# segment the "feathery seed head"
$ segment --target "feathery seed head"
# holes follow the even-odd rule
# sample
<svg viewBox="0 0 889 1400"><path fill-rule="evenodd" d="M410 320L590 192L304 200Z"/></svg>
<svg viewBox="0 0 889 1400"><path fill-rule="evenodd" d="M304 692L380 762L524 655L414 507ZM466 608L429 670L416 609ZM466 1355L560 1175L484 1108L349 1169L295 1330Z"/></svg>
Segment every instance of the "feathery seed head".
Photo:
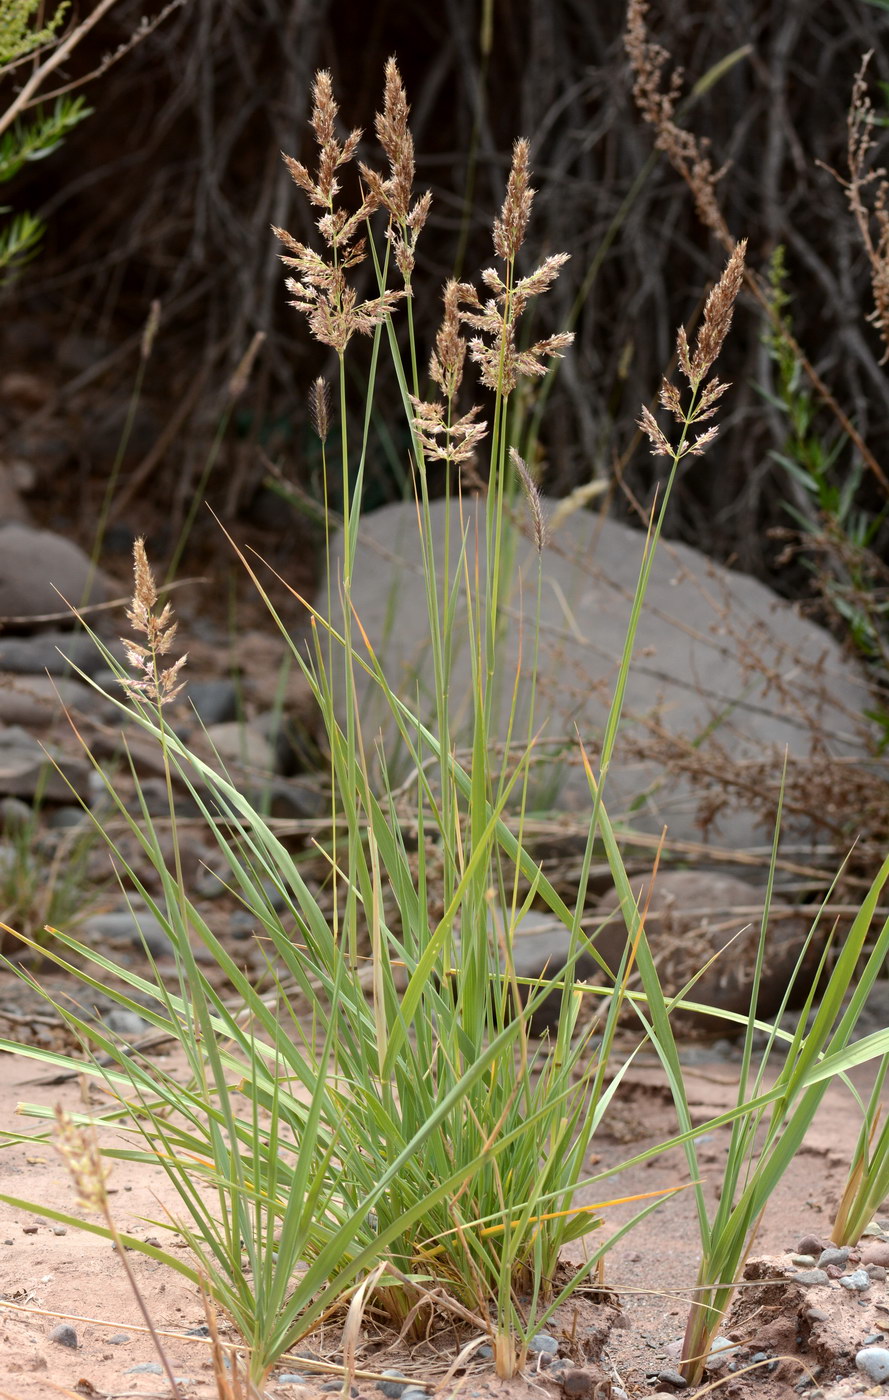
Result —
<svg viewBox="0 0 889 1400"><path fill-rule="evenodd" d="M543 551L547 538L547 531L540 491L525 462L516 449L510 445L509 452L510 458L518 474L528 505L531 516L535 545L539 555Z"/></svg>
<svg viewBox="0 0 889 1400"><path fill-rule="evenodd" d="M161 304L157 298L151 301L148 317L143 331L140 352L143 363L149 359L160 324Z"/></svg>
<svg viewBox="0 0 889 1400"><path fill-rule="evenodd" d="M329 386L323 376L318 376L314 381L309 392L309 400L310 414L314 429L321 442L325 443L329 434L330 420L330 403Z"/></svg>
<svg viewBox="0 0 889 1400"><path fill-rule="evenodd" d="M99 1211L104 1209L107 1199L106 1183L108 1170L102 1161L94 1130L77 1126L71 1117L59 1104L55 1106L56 1123L55 1146L65 1162L76 1187L79 1204L84 1208Z"/></svg>
<svg viewBox="0 0 889 1400"><path fill-rule="evenodd" d="M460 335L460 302L467 290L466 285L452 279L446 284L443 295L445 308L442 323L436 335L436 343L430 359L429 374L449 401L455 398L461 384L467 348L466 340ZM468 289L474 296L474 288Z"/></svg>
<svg viewBox="0 0 889 1400"><path fill-rule="evenodd" d="M660 405L683 427L683 436L678 448L672 446L647 406L642 407L638 425L648 438L654 455L665 455L676 460L687 455L702 455L717 434L719 426L713 426L695 438L688 435L688 430L713 417L719 400L729 386L715 377L705 384L706 378L716 361L731 325L734 305L743 282L746 239L734 247L720 279L709 295L693 353L690 349L685 331L681 326L677 336L677 353L680 370L690 386L692 397L688 411L683 408L679 388L664 378L659 394Z"/></svg>
<svg viewBox="0 0 889 1400"><path fill-rule="evenodd" d="M172 619L172 610L169 602L156 614L157 590L148 561L143 538L134 541L134 595L126 615L134 630L146 636L145 644L123 639L129 664L142 675L122 679L121 683L131 698L140 701L147 700L161 706L174 700L183 689L184 682L179 682L178 677L187 660L187 653L171 666L161 670L157 659L169 653L177 631L177 625Z"/></svg>
<svg viewBox="0 0 889 1400"><path fill-rule="evenodd" d="M720 352L731 325L734 305L743 282L745 257L747 242L745 238L735 245L719 281L709 294L705 307L703 320L697 336L694 353L689 363L687 342L682 332L678 349L683 370L693 387L697 388L707 376Z"/></svg>
<svg viewBox="0 0 889 1400"><path fill-rule="evenodd" d="M406 224L409 215L415 169L413 140L408 127L409 107L396 60L391 56L386 63L383 111L375 118L375 130L389 162L391 174L385 185L391 216L400 224Z"/></svg>
<svg viewBox="0 0 889 1400"><path fill-rule="evenodd" d="M318 178L314 179L302 163L285 155L284 160L295 182L311 201L325 209L317 225L330 251L326 259L282 229L272 229L287 249L280 257L285 266L296 270L299 276L287 279L286 286L292 294L292 305L307 316L311 333L316 339L343 354L353 334L367 334L389 315L405 291L388 291L359 305L356 292L347 285L344 273L366 258L365 240L358 236L371 213L384 202L387 184L361 166L367 190L359 208L351 214L333 204L340 187L333 172L353 159L362 132L356 128L340 146L333 135L337 110L329 72L321 71L315 76L312 125L320 148ZM412 243L404 258L412 267Z"/></svg>
<svg viewBox="0 0 889 1400"><path fill-rule="evenodd" d="M524 240L535 192L529 185L529 164L530 148L527 139L519 138L514 143L512 165L508 179L506 196L499 217L495 220L493 228L493 241L496 253L508 264L513 263Z"/></svg>

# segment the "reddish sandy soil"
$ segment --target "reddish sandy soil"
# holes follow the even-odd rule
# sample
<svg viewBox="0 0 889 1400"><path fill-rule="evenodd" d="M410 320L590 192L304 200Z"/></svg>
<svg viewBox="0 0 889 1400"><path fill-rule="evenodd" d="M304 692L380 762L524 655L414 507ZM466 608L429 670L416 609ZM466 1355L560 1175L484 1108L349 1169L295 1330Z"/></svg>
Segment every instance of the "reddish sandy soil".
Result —
<svg viewBox="0 0 889 1400"><path fill-rule="evenodd" d="M157 1359L118 1261L108 1241L72 1230L56 1235L50 1223L4 1205L0 1207L0 1397L30 1400L62 1394L92 1397L167 1396L170 1392L164 1377L132 1368ZM603 1309L588 1298L565 1310L550 1330L562 1339L562 1352L573 1363L589 1363L595 1400L620 1386L632 1399L670 1389L655 1373L675 1364L667 1349L683 1330L688 1288L694 1283L697 1248L692 1196L681 1193L617 1246L607 1262L607 1282L619 1297L624 1316L597 1363L572 1347L571 1334L583 1332ZM810 1291L783 1281L769 1293L749 1289L726 1331L749 1349L792 1358L742 1377L724 1372L720 1385L736 1400L794 1400L796 1384L819 1365L818 1383L828 1393L835 1381L850 1378L838 1393L863 1393L865 1378L855 1375L854 1354L866 1336L889 1324L889 1296L884 1283L874 1282L864 1304L836 1284ZM778 1256L779 1278L789 1263L786 1255L806 1233L825 1236L860 1120L851 1095L833 1085L808 1138L770 1203L753 1253ZM181 1334L204 1323L203 1305L189 1285L163 1266L131 1253L132 1266L178 1377L189 1400L218 1396L207 1340ZM634 1069L596 1153L601 1167L624 1160L675 1129L660 1070L649 1062ZM47 1143L10 1146L0 1154L0 1191L75 1211L74 1191L61 1160ZM79 1082L48 1086L36 1062L5 1054L0 1059L0 1125L28 1127L14 1112L20 1101L83 1107ZM118 1226L144 1238L155 1233L145 1219L156 1218L171 1192L159 1171L120 1163L109 1181ZM698 1046L688 1046L689 1082L697 1122L729 1105L735 1089L735 1062ZM520 1400L562 1393L542 1369L530 1365L523 1379L504 1384L479 1364L440 1387L440 1394ZM683 1157L676 1151L616 1177L601 1194L616 1195L656 1189L689 1179ZM396 1365L433 1384L446 1368L423 1353L366 1349L362 1363L373 1372ZM727 1133L723 1129L701 1147L704 1165L714 1167L711 1197ZM300 1388L269 1381L265 1396L318 1398L321 1382ZM78 1337L76 1351L49 1340L60 1319L70 1319ZM826 1319L799 1343L801 1319L815 1305ZM359 1376L352 1394L380 1398L372 1379ZM629 1207L608 1210L606 1229L620 1223ZM321 1349L335 1358L336 1339L327 1336Z"/></svg>

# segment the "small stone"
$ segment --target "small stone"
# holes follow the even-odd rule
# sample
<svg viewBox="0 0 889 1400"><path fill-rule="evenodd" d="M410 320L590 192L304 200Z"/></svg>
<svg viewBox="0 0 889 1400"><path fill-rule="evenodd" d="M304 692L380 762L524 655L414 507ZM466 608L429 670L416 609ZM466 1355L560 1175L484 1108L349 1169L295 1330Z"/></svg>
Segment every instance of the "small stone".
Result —
<svg viewBox="0 0 889 1400"><path fill-rule="evenodd" d="M815 1267L818 1257L812 1254L794 1253L790 1255L790 1261L795 1267L805 1269Z"/></svg>
<svg viewBox="0 0 889 1400"><path fill-rule="evenodd" d="M818 1268L808 1270L802 1270L793 1276L793 1281L806 1287L827 1285L830 1281L827 1273L824 1269Z"/></svg>
<svg viewBox="0 0 889 1400"><path fill-rule="evenodd" d="M852 1292L862 1292L870 1288L871 1280L866 1270L860 1267L850 1274L842 1276L839 1281L840 1286Z"/></svg>
<svg viewBox="0 0 889 1400"><path fill-rule="evenodd" d="M205 726L228 723L237 719L238 711L238 696L235 688L229 680L191 681L188 687L188 699Z"/></svg>
<svg viewBox="0 0 889 1400"><path fill-rule="evenodd" d="M855 1358L856 1365L874 1384L880 1384L889 1379L889 1350L882 1347L867 1347L858 1351Z"/></svg>
<svg viewBox="0 0 889 1400"><path fill-rule="evenodd" d="M186 1329L184 1335L189 1336L207 1337L211 1336L209 1326L205 1323Z"/></svg>
<svg viewBox="0 0 889 1400"><path fill-rule="evenodd" d="M2 1242L8 1246L12 1246L14 1243L13 1239L7 1238Z"/></svg>
<svg viewBox="0 0 889 1400"><path fill-rule="evenodd" d="M157 1362L142 1362L130 1368L124 1374L146 1374L159 1375L163 1374L162 1366Z"/></svg>
<svg viewBox="0 0 889 1400"><path fill-rule="evenodd" d="M308 1383L307 1377L300 1373L294 1372L280 1374L276 1379L275 1383L280 1384L303 1385Z"/></svg>
<svg viewBox="0 0 889 1400"><path fill-rule="evenodd" d="M887 1268L878 1264L867 1264L866 1271L871 1280L877 1282L885 1282L887 1275Z"/></svg>
<svg viewBox="0 0 889 1400"><path fill-rule="evenodd" d="M884 1341L884 1336L882 1332L873 1332L864 1338L864 1345L868 1346Z"/></svg>
<svg viewBox="0 0 889 1400"><path fill-rule="evenodd" d="M115 1334L105 1339L108 1344L116 1346L125 1344L129 1342L130 1338L128 1334L120 1333L119 1334Z"/></svg>
<svg viewBox="0 0 889 1400"><path fill-rule="evenodd" d="M77 1335L75 1330L70 1324L62 1323L52 1329L49 1335L50 1340L58 1345L67 1347L72 1349L76 1349L78 1345Z"/></svg>
<svg viewBox="0 0 889 1400"><path fill-rule="evenodd" d="M817 1322L823 1322L828 1320L829 1314L824 1310L816 1307L812 1307L806 1311L806 1316L810 1321Z"/></svg>
<svg viewBox="0 0 889 1400"><path fill-rule="evenodd" d="M67 1233L67 1227L60 1224L56 1224L51 1227L53 1235L58 1236L65 1236Z"/></svg>
<svg viewBox="0 0 889 1400"><path fill-rule="evenodd" d="M587 1397L592 1393L594 1377L591 1372L580 1368L568 1368L560 1375L559 1379L564 1395L574 1397Z"/></svg>
<svg viewBox="0 0 889 1400"><path fill-rule="evenodd" d="M477 1348L474 1354L476 1358L486 1360L494 1358L494 1351L492 1346L488 1344L484 1344Z"/></svg>
<svg viewBox="0 0 889 1400"><path fill-rule="evenodd" d="M678 1371L668 1368L657 1372L657 1379L663 1383L670 1385L678 1389L687 1388L687 1381Z"/></svg>
<svg viewBox="0 0 889 1400"><path fill-rule="evenodd" d="M713 1340L706 1361L706 1367L710 1370L718 1370L725 1366L739 1352L739 1347L728 1338L718 1334Z"/></svg>
<svg viewBox="0 0 889 1400"><path fill-rule="evenodd" d="M416 1385L412 1385L403 1391L401 1400L429 1400L429 1392L423 1387ZM352 1395L358 1395L358 1391L354 1390Z"/></svg>
<svg viewBox="0 0 889 1400"><path fill-rule="evenodd" d="M101 941L125 941L140 949L146 946L153 957L163 957L172 953L171 940L159 920L144 907L134 904L133 910L127 909L92 916L84 922L83 929L88 940Z"/></svg>
<svg viewBox="0 0 889 1400"><path fill-rule="evenodd" d="M867 1242L861 1249L861 1265L877 1265L889 1268L889 1241L876 1239Z"/></svg>
<svg viewBox="0 0 889 1400"><path fill-rule="evenodd" d="M554 1356L558 1353L559 1348L559 1344L556 1339L545 1333L540 1333L532 1337L527 1344L529 1352L533 1354L543 1354Z"/></svg>
<svg viewBox="0 0 889 1400"><path fill-rule="evenodd" d="M809 1234L801 1238L797 1246L797 1251L799 1254L812 1255L817 1259L820 1255L824 1246L822 1241L819 1237Z"/></svg>
<svg viewBox="0 0 889 1400"><path fill-rule="evenodd" d="M36 1235L39 1228L37 1224L30 1223L22 1227L22 1233L26 1235Z"/></svg>
<svg viewBox="0 0 889 1400"><path fill-rule="evenodd" d="M385 1377L390 1377L394 1379L384 1379L377 1382L376 1388L382 1392L390 1400L399 1400L405 1390L411 1386L412 1382L402 1376L401 1372L394 1370L387 1370L380 1373Z"/></svg>
<svg viewBox="0 0 889 1400"><path fill-rule="evenodd" d="M822 1251L818 1260L818 1267L826 1269L829 1266L836 1266L844 1269L848 1261L851 1250L847 1247L828 1247Z"/></svg>
<svg viewBox="0 0 889 1400"><path fill-rule="evenodd" d="M104 1022L113 1033L127 1040L135 1039L145 1033L149 1028L149 1023L136 1013L126 1008L115 1007L108 1011L103 1018Z"/></svg>

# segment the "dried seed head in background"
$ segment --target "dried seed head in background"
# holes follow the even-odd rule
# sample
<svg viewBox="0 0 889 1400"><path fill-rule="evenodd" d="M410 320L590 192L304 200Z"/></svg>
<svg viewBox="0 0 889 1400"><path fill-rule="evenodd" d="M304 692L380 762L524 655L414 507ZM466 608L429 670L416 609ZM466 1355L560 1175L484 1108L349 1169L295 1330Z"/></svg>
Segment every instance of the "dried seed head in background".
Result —
<svg viewBox="0 0 889 1400"><path fill-rule="evenodd" d="M850 178L844 179L834 171L830 171L844 189L868 259L874 308L867 319L876 326L885 347L880 363L889 363L889 184L885 167L870 167L876 144L874 136L875 117L867 88L866 75L872 52L864 56L854 81L847 123L847 157Z"/></svg>
<svg viewBox="0 0 889 1400"><path fill-rule="evenodd" d="M707 151L708 143L677 125L675 118L685 76L680 68L673 69L667 78L666 87L662 88L664 70L671 59L667 50L649 37L646 20L649 7L647 0L629 0L625 36L625 47L634 75L633 97L640 114L655 130L655 144L667 157L673 167L686 182L693 196L697 213L703 224L715 234L726 249L730 249L733 241L720 207L715 188L729 166L715 170Z"/></svg>
<svg viewBox="0 0 889 1400"><path fill-rule="evenodd" d="M144 645L127 638L122 638L129 663L140 675L123 679L121 683L131 698L141 701L149 701L159 706L172 702L182 691L185 682L178 682L179 673L187 661L187 653L165 670L159 667L158 658L169 654L178 626L172 619L172 610L169 602L156 614L157 590L148 562L143 538L134 541L134 595L126 615L134 630L147 637Z"/></svg>
<svg viewBox="0 0 889 1400"><path fill-rule="evenodd" d="M719 430L715 425L693 439L684 437L691 428L714 416L718 401L729 386L716 378L704 383L716 360L731 326L735 302L743 282L746 240L742 240L734 248L719 281L709 295L693 352L690 351L684 327L680 327L677 338L677 354L681 371L688 382L692 395L688 410L684 409L679 389L667 379L663 380L659 394L660 403L682 427L683 435L677 447L672 446L648 407L643 405L638 425L649 439L654 454L678 458L688 455L702 455Z"/></svg>

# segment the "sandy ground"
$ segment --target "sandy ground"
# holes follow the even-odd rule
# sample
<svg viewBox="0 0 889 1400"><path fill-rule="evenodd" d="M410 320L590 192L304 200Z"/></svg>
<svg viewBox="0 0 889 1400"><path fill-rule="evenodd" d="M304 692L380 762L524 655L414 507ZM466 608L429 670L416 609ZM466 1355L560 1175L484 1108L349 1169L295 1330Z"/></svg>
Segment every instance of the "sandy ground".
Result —
<svg viewBox="0 0 889 1400"><path fill-rule="evenodd" d="M168 1396L165 1377L137 1368L158 1361L117 1257L107 1241L76 1230L55 1234L52 1223L3 1204L0 1208L0 1396L28 1400L62 1394L92 1397ZM698 1250L692 1195L685 1192L669 1202L609 1254L605 1282L618 1293L624 1316L592 1371L594 1397L620 1386L631 1398L671 1389L656 1374L675 1363L668 1348L683 1330L687 1292L694 1282ZM812 1131L771 1201L754 1253L781 1256L807 1234L826 1235L859 1123L858 1111L848 1091L832 1085ZM186 1397L192 1400L218 1396L208 1340L182 1334L205 1324L203 1305L189 1284L164 1266L131 1253L132 1266ZM835 1344L833 1359L798 1349L794 1359L740 1378L726 1374L720 1383L735 1397L788 1400L808 1367L822 1364L821 1386L854 1372L854 1350L889 1310L885 1285L873 1284L866 1305L834 1284L829 1298L849 1336ZM673 1115L659 1068L650 1063L635 1069L622 1094L608 1133L595 1143L600 1167L624 1160L674 1129ZM0 1155L0 1191L67 1210L76 1210L73 1185L50 1142L8 1146ZM0 1058L0 1125L40 1132L39 1125L14 1115L21 1101L83 1109L83 1087L76 1081L46 1086L39 1063L4 1054ZM147 1239L157 1233L148 1222L172 1202L170 1189L160 1171L124 1163L116 1165L109 1184L118 1227ZM697 1122L730 1104L737 1080L734 1061L690 1047L689 1083ZM522 1400L561 1393L544 1371L532 1367L523 1380L503 1383L481 1366L444 1386L443 1393ZM617 1175L605 1188L609 1196L652 1190L688 1179L684 1157L677 1151ZM766 1336L765 1313L748 1309L735 1335L753 1350L766 1345L775 1356L775 1327ZM394 1365L434 1382L427 1357L396 1352L370 1357L373 1371ZM574 1313L569 1306L553 1328L570 1360L584 1362L569 1341L589 1304L581 1300ZM722 1129L701 1147L705 1168L712 1165L714 1178L706 1187L712 1198L728 1131ZM321 1382L299 1388L270 1380L266 1396L319 1397ZM64 1318L76 1330L76 1350L51 1341L50 1332ZM352 1394L379 1396L372 1379L359 1378ZM606 1230L620 1223L629 1207L607 1211ZM799 1325L790 1317L788 1328L792 1345Z"/></svg>

